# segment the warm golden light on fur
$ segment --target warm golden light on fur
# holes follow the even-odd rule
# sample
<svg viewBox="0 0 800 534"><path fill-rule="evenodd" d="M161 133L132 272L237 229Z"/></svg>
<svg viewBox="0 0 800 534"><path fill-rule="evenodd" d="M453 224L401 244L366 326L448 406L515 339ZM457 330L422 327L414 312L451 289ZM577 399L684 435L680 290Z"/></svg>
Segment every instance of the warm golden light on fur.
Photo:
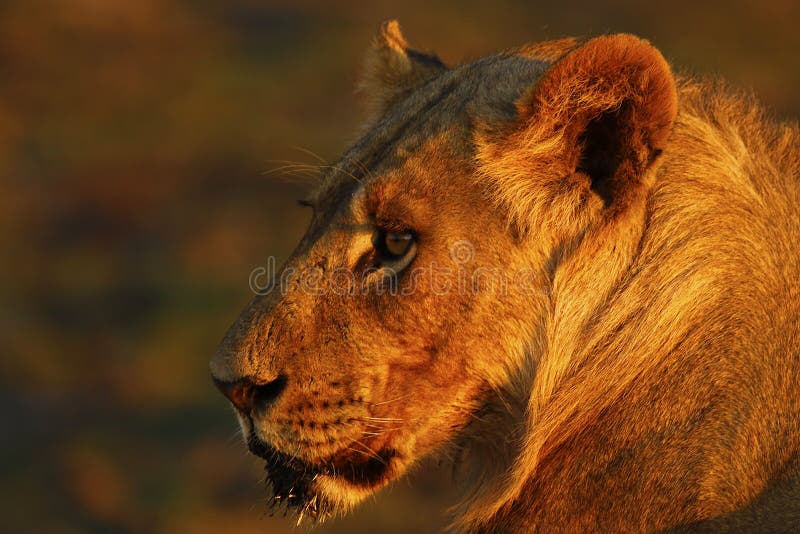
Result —
<svg viewBox="0 0 800 534"><path fill-rule="evenodd" d="M627 34L539 43L448 69L436 57L410 50L395 21L384 24L369 53L362 84L371 113L364 137L326 172L312 199L315 214L307 234L281 272L281 290L257 296L228 333L210 367L223 392L236 385L238 415L251 450L265 459L276 498L319 519L348 509L407 472L420 458L438 454L460 458L465 498L456 511L455 526L469 532L689 532L720 529L778 531L800 527L800 138L797 125L768 120L756 101L717 84L677 76L652 44Z"/></svg>

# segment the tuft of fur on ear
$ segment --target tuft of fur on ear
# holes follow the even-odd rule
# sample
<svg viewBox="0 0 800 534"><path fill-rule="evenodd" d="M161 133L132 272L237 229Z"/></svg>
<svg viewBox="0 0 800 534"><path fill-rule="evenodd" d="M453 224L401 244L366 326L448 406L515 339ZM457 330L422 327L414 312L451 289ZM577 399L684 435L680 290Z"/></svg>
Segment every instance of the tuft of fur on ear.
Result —
<svg viewBox="0 0 800 534"><path fill-rule="evenodd" d="M631 35L620 34L595 38L566 55L553 65L517 104L518 122L500 138L478 137L478 158L487 177L496 183L498 200L510 208L512 219L523 233L535 225L559 221L574 228L593 216L586 211L604 211L609 218L623 212L637 199L643 198L652 174L647 172L665 146L677 113L677 94L674 79L668 64L658 50L646 41ZM554 220L542 221L541 216Z"/></svg>
<svg viewBox="0 0 800 534"><path fill-rule="evenodd" d="M404 93L447 70L447 68L437 56L416 51L409 47L400 30L399 24L395 19L383 23L366 56L364 66L357 90L366 97L368 110L371 116L376 116L386 111Z"/></svg>
<svg viewBox="0 0 800 534"><path fill-rule="evenodd" d="M518 50L519 54L524 56L529 57L550 63L554 63L578 47L582 44L582 39L572 37L565 38L530 44L523 46Z"/></svg>

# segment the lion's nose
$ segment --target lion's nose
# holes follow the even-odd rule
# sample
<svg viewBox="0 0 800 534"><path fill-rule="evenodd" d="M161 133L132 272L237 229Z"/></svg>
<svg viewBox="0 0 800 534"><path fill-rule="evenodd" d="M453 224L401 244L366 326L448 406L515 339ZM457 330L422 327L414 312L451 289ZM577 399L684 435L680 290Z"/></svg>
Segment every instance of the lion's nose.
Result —
<svg viewBox="0 0 800 534"><path fill-rule="evenodd" d="M212 377L216 386L236 408L247 414L264 411L275 402L287 385L287 379L284 374L265 384L257 384L247 378L231 382L223 381Z"/></svg>

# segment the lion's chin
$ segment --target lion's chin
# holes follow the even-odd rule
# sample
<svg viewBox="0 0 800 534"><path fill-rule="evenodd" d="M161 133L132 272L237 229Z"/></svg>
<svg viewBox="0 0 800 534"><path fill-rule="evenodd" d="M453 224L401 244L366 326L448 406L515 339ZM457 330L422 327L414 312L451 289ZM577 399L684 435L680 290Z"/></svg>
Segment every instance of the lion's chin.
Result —
<svg viewBox="0 0 800 534"><path fill-rule="evenodd" d="M298 514L298 523L306 517L321 522L327 518L348 510L396 477L399 470L399 457L393 449L383 449L370 456L358 453L340 454L320 463L311 463L279 451L255 438L251 438L247 443L251 452L265 460L266 479L271 485L273 496L271 507L294 511Z"/></svg>

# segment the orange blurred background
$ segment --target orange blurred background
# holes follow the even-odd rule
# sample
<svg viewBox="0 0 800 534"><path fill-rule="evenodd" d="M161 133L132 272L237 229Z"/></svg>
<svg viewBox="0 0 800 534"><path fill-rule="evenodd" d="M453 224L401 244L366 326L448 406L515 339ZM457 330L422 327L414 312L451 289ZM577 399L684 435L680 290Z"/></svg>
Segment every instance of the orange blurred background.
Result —
<svg viewBox="0 0 800 534"><path fill-rule="evenodd" d="M1 501L4 532L289 532L292 524L287 518L268 518L261 463L244 452L231 411L210 383L207 362L226 329L250 297L247 276L271 254L284 259L304 230L309 213L295 205L309 183L273 170L288 161L315 163L308 150L330 161L349 144L362 117L353 91L363 51L382 20L398 17L409 40L452 64L521 43L564 36L629 31L651 39L676 66L727 78L734 84L754 89L779 116L796 117L800 111L800 4L792 0L707 2L524 1L367 2L212 0L6 0L0 4L0 325ZM384 492L348 518L325 526L317 532L431 532L447 522L442 510L454 500L447 468L433 465Z"/></svg>

